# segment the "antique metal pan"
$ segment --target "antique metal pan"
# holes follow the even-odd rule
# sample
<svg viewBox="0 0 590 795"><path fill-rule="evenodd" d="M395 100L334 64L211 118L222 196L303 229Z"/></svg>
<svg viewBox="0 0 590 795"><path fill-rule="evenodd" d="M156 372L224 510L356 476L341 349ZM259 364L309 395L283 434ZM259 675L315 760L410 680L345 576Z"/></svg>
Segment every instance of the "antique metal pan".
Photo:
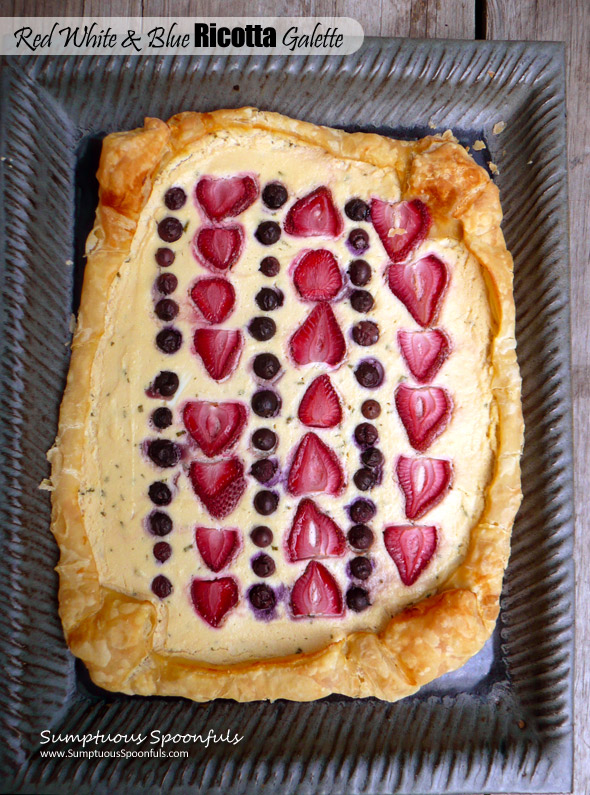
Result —
<svg viewBox="0 0 590 795"><path fill-rule="evenodd" d="M349 57L23 57L4 60L1 76L1 244L4 261L2 303L2 489L4 546L0 562L2 569L2 787L11 792L142 793L196 791L214 793L342 793L553 792L571 789L572 762L573 522L569 299L563 48L549 43L418 41L367 39L359 52ZM68 364L71 314L76 311L83 269L83 247L97 205L95 173L103 134L140 125L146 115L164 118L182 110L254 105L320 124L411 138L451 127L464 144L484 140L483 161L495 163L505 214L504 231L515 260L518 354L523 376L526 443L523 464L524 501L516 523L497 632L471 663L397 704L333 697L312 704L217 701L203 706L180 699L124 697L97 690L65 647L57 612L56 546L49 531L49 498L38 486L49 470L44 454L53 441ZM237 733L244 738L238 745L190 743L188 757L83 758L66 755L81 748L75 743L41 744L42 730L56 734L101 732ZM87 749L129 751L153 748L121 743L87 745ZM42 757L46 748L66 751L64 759ZM494 134L497 122L506 122L504 132Z"/></svg>

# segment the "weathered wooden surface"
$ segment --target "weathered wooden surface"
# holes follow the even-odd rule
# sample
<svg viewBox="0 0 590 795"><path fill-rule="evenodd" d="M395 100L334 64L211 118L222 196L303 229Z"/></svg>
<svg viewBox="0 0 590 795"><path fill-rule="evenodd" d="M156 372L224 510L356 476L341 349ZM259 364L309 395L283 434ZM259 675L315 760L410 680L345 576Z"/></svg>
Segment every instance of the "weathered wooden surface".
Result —
<svg viewBox="0 0 590 795"><path fill-rule="evenodd" d="M590 647L590 555L589 534L590 492L587 486L590 475L590 280L590 215L587 206L587 197L590 186L590 102L587 84L590 61L590 3L586 0L517 0L487 0L487 38L493 39L566 41L567 81L571 291L575 469L576 501L576 631L575 708L575 794L582 795L590 794L590 667L588 663L588 651Z"/></svg>
<svg viewBox="0 0 590 795"><path fill-rule="evenodd" d="M483 34L490 39L566 41L567 45L568 134L573 378L576 479L576 560L578 573L576 591L576 636L577 646L575 690L575 795L587 795L590 791L590 666L586 663L590 644L590 544L585 542L589 533L590 493L586 486L590 478L590 277L590 214L586 207L590 181L590 103L587 83L590 61L590 4L588 0L373 0L234 0L230 3L225 0L78 0L0 0L0 14L5 15L138 15L260 16L288 15L349 16L359 20L367 35L453 38L471 39Z"/></svg>
<svg viewBox="0 0 590 795"><path fill-rule="evenodd" d="M475 34L475 0L366 0L234 0L230 3L225 0L122 0L48 0L40 2L33 0L0 0L0 8L3 15L36 15L141 16L190 16L195 15L204 16L349 16L359 20L367 35L424 38L431 37L472 39Z"/></svg>

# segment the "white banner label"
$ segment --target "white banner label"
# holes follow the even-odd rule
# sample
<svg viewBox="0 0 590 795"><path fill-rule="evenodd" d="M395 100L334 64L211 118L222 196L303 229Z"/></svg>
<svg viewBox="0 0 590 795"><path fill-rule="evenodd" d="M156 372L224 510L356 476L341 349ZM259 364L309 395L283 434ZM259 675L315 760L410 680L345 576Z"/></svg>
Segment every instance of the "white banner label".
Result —
<svg viewBox="0 0 590 795"><path fill-rule="evenodd" d="M346 55L357 51L363 43L364 34L361 26L355 19L344 17L239 17L205 18L180 17L176 18L145 17L141 18L111 17L88 18L84 17L0 17L0 55L111 55L182 54L191 55L212 54L216 55L331 54Z"/></svg>

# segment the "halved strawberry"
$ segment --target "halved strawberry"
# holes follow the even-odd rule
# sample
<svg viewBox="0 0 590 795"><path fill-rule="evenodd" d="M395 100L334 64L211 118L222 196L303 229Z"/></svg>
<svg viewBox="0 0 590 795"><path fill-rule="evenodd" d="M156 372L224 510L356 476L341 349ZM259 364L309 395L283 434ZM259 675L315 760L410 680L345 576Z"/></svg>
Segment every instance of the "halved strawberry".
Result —
<svg viewBox="0 0 590 795"><path fill-rule="evenodd" d="M312 362L319 362L334 366L341 362L346 352L346 343L338 322L329 304L323 302L316 305L303 323L292 336L290 342L290 349L292 357L297 364L302 365Z"/></svg>
<svg viewBox="0 0 590 795"><path fill-rule="evenodd" d="M292 236L301 237L317 236L338 237L343 229L343 221L341 216L334 204L330 190L323 185L295 202L288 211L284 224L285 231Z"/></svg>
<svg viewBox="0 0 590 795"><path fill-rule="evenodd" d="M426 205L418 199L393 204L377 199L373 199L371 205L371 221L391 261L395 263L404 261L409 255L426 237L431 225L431 218L430 213Z"/></svg>
<svg viewBox="0 0 590 795"><path fill-rule="evenodd" d="M205 401L193 401L186 404L183 413L183 421L188 431L207 457L213 457L227 450L238 440L244 428L247 417L247 411L245 406L238 402L231 402L217 403Z"/></svg>
<svg viewBox="0 0 590 795"><path fill-rule="evenodd" d="M240 459L236 457L217 462L210 462L192 461L190 468L190 477L193 489L211 516L218 519L229 515L234 509L240 500L246 488L243 463Z"/></svg>
<svg viewBox="0 0 590 795"><path fill-rule="evenodd" d="M387 551L395 563L402 581L407 586L411 586L418 578L421 573L430 561L437 547L437 527L431 526L398 525L386 527L384 531L384 541Z"/></svg>
<svg viewBox="0 0 590 795"><path fill-rule="evenodd" d="M241 354L244 342L242 332L237 330L200 328L195 331L194 338L194 346L196 352L202 360L205 367L210 376L217 381L223 380L231 374L237 365Z"/></svg>
<svg viewBox="0 0 590 795"><path fill-rule="evenodd" d="M450 418L452 407L452 401L446 390L436 386L413 388L401 383L395 393L395 402L401 420L406 430L411 445L420 452L424 452L445 429Z"/></svg>
<svg viewBox="0 0 590 795"><path fill-rule="evenodd" d="M197 527L195 531L195 540L204 563L214 572L218 572L225 567L234 555L238 548L239 544L239 535L237 530L231 529L221 529L202 527Z"/></svg>
<svg viewBox="0 0 590 795"><path fill-rule="evenodd" d="M299 405L298 414L299 420L306 426L321 428L330 428L339 424L342 420L342 410L340 401L328 375L324 374L316 378L307 389Z"/></svg>
<svg viewBox="0 0 590 795"><path fill-rule="evenodd" d="M232 577L225 577L212 580L193 578L191 584L191 598L194 608L198 615L211 626L216 628L220 626L228 612L237 605L239 597L237 583Z"/></svg>
<svg viewBox="0 0 590 795"><path fill-rule="evenodd" d="M423 327L431 325L436 319L440 310L441 301L448 281L448 273L445 265L436 255L429 255L416 261L406 264L394 264L389 267L388 274L388 280L389 286L394 295L404 304L414 319Z"/></svg>
<svg viewBox="0 0 590 795"><path fill-rule="evenodd" d="M400 455L396 468L398 480L405 497L405 512L407 517L412 520L420 518L443 499L451 485L452 471L451 461L431 458L408 458Z"/></svg>
<svg viewBox="0 0 590 795"><path fill-rule="evenodd" d="M296 497L312 493L325 493L336 495L341 493L345 485L345 477L339 461L333 450L329 447L314 432L307 432L299 444L288 475L287 490Z"/></svg>
<svg viewBox="0 0 590 795"><path fill-rule="evenodd" d="M448 356L450 351L450 344L447 336L440 328L420 331L412 331L402 330L398 331L398 342L404 359L411 373L419 383L427 383L433 379Z"/></svg>
<svg viewBox="0 0 590 795"><path fill-rule="evenodd" d="M234 307L236 295L233 285L226 279L217 277L199 279L191 289L191 297L206 321L213 323L221 323L228 317Z"/></svg>
<svg viewBox="0 0 590 795"><path fill-rule="evenodd" d="M244 232L242 226L237 225L219 227L203 226L198 230L193 239L193 251L201 263L210 270L219 271L225 271L231 268L241 255L244 242Z"/></svg>
<svg viewBox="0 0 590 795"><path fill-rule="evenodd" d="M293 278L296 289L304 300L315 301L331 301L342 289L343 281L342 276L335 257L333 253L326 249L306 251L295 267Z"/></svg>
<svg viewBox="0 0 590 795"><path fill-rule="evenodd" d="M304 499L299 503L287 541L288 556L292 562L314 558L338 557L344 554L346 547L345 538L340 528L332 518L319 510L316 504L310 499Z"/></svg>
<svg viewBox="0 0 590 795"><path fill-rule="evenodd" d="M294 584L291 594L291 609L294 617L327 616L340 616L343 612L343 601L340 589L332 574L320 563L313 561L308 564L304 572Z"/></svg>
<svg viewBox="0 0 590 795"><path fill-rule="evenodd" d="M256 199L259 192L259 188L255 180L250 176L236 176L224 178L218 178L206 176L200 179L196 188L196 197L204 211L211 220L220 221L228 217L235 217L247 209Z"/></svg>

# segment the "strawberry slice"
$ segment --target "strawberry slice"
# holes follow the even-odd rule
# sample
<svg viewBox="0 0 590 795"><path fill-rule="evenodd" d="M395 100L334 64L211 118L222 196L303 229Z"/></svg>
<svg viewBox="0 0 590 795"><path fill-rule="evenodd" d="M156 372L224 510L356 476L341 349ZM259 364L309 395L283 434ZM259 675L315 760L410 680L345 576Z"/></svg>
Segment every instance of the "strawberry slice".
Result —
<svg viewBox="0 0 590 795"><path fill-rule="evenodd" d="M237 605L239 597L237 583L232 577L225 577L212 580L193 578L191 584L191 599L195 610L199 616L211 626L216 628L220 626L228 612Z"/></svg>
<svg viewBox="0 0 590 795"><path fill-rule="evenodd" d="M240 224L220 227L202 226L193 237L193 252L202 265L213 271L225 271L231 268L241 255L244 243L244 232Z"/></svg>
<svg viewBox="0 0 590 795"><path fill-rule="evenodd" d="M451 485L452 471L452 463L446 460L427 458L408 458L401 455L396 466L397 477L405 498L405 512L407 517L412 520L420 518L443 499Z"/></svg>
<svg viewBox="0 0 590 795"><path fill-rule="evenodd" d="M411 445L420 452L424 452L445 429L451 416L452 402L450 397L445 389L433 386L427 387L413 388L401 383L395 393L395 402L401 420L406 430Z"/></svg>
<svg viewBox="0 0 590 795"><path fill-rule="evenodd" d="M223 518L232 512L240 500L246 488L243 463L236 457L217 462L210 462L192 461L190 468L190 477L194 492L213 518Z"/></svg>
<svg viewBox="0 0 590 795"><path fill-rule="evenodd" d="M345 340L337 320L329 304L323 302L316 305L303 323L290 339L290 349L292 357L297 364L302 365L312 362L326 363L331 366L337 365L344 357L346 350Z"/></svg>
<svg viewBox="0 0 590 795"><path fill-rule="evenodd" d="M430 561L437 547L437 527L431 526L398 525L386 527L384 531L384 541L387 551L395 563L402 581L407 586L411 586L418 578L421 573Z"/></svg>
<svg viewBox="0 0 590 795"><path fill-rule="evenodd" d="M235 217L247 209L257 198L259 191L256 181L250 176L236 176L225 178L218 178L207 176L200 178L196 188L196 198L209 218L214 221L220 221L229 217Z"/></svg>
<svg viewBox="0 0 590 795"><path fill-rule="evenodd" d="M441 301L448 281L448 273L445 265L436 255L429 255L414 262L406 264L394 264L389 267L388 274L388 280L389 286L394 295L403 303L416 322L425 327L431 325L436 319L440 310Z"/></svg>
<svg viewBox="0 0 590 795"><path fill-rule="evenodd" d="M296 497L312 493L327 493L335 496L343 491L345 484L345 476L338 459L333 450L329 447L313 432L309 432L304 435L297 449L288 475L287 490Z"/></svg>
<svg viewBox="0 0 590 795"><path fill-rule="evenodd" d="M213 457L227 450L238 440L244 428L247 417L247 412L245 406L238 402L230 402L218 403L203 401L194 401L186 403L183 413L183 420L185 427L207 457Z"/></svg>
<svg viewBox="0 0 590 795"><path fill-rule="evenodd" d="M412 331L402 330L398 331L398 342L404 359L411 373L419 383L427 383L431 381L447 358L450 352L450 343L446 334L440 328L421 331Z"/></svg>
<svg viewBox="0 0 590 795"><path fill-rule="evenodd" d="M201 359L210 377L217 381L221 381L228 377L237 366L244 343L241 331L237 330L200 328L195 331L194 338L194 349Z"/></svg>
<svg viewBox="0 0 590 795"><path fill-rule="evenodd" d="M373 199L371 206L371 221L391 261L395 263L402 262L426 237L431 225L431 218L430 213L426 205L418 199L391 204L378 199Z"/></svg>
<svg viewBox="0 0 590 795"><path fill-rule="evenodd" d="M341 216L334 204L330 190L323 185L294 203L289 210L284 223L284 228L287 233L296 237L325 236L334 238L339 236L343 229L343 221Z"/></svg>
<svg viewBox="0 0 590 795"><path fill-rule="evenodd" d="M344 554L346 547L345 538L340 528L332 518L319 510L316 504L310 499L304 499L299 503L287 541L288 558L293 562L313 558L339 557Z"/></svg>
<svg viewBox="0 0 590 795"><path fill-rule="evenodd" d="M227 279L217 277L199 279L191 289L191 298L207 322L214 323L221 323L230 315L235 303L235 290L233 286Z"/></svg>
<svg viewBox="0 0 590 795"><path fill-rule="evenodd" d="M330 428L339 424L342 420L342 410L340 401L328 375L324 374L316 378L307 389L299 405L298 414L299 419L305 426L321 428Z"/></svg>
<svg viewBox="0 0 590 795"><path fill-rule="evenodd" d="M291 594L291 609L294 617L327 616L340 616L343 612L343 601L341 592L332 574L320 563L313 561L308 564L304 572L294 584Z"/></svg>
<svg viewBox="0 0 590 795"><path fill-rule="evenodd" d="M304 300L315 301L330 301L339 293L343 285L343 279L335 257L329 250L321 249L306 252L295 267L293 278L296 289Z"/></svg>
<svg viewBox="0 0 590 795"><path fill-rule="evenodd" d="M221 529L202 527L197 527L195 531L195 537L196 543L202 558L206 565L214 572L218 572L225 567L234 555L237 550L239 543L239 538L238 531L233 529Z"/></svg>

